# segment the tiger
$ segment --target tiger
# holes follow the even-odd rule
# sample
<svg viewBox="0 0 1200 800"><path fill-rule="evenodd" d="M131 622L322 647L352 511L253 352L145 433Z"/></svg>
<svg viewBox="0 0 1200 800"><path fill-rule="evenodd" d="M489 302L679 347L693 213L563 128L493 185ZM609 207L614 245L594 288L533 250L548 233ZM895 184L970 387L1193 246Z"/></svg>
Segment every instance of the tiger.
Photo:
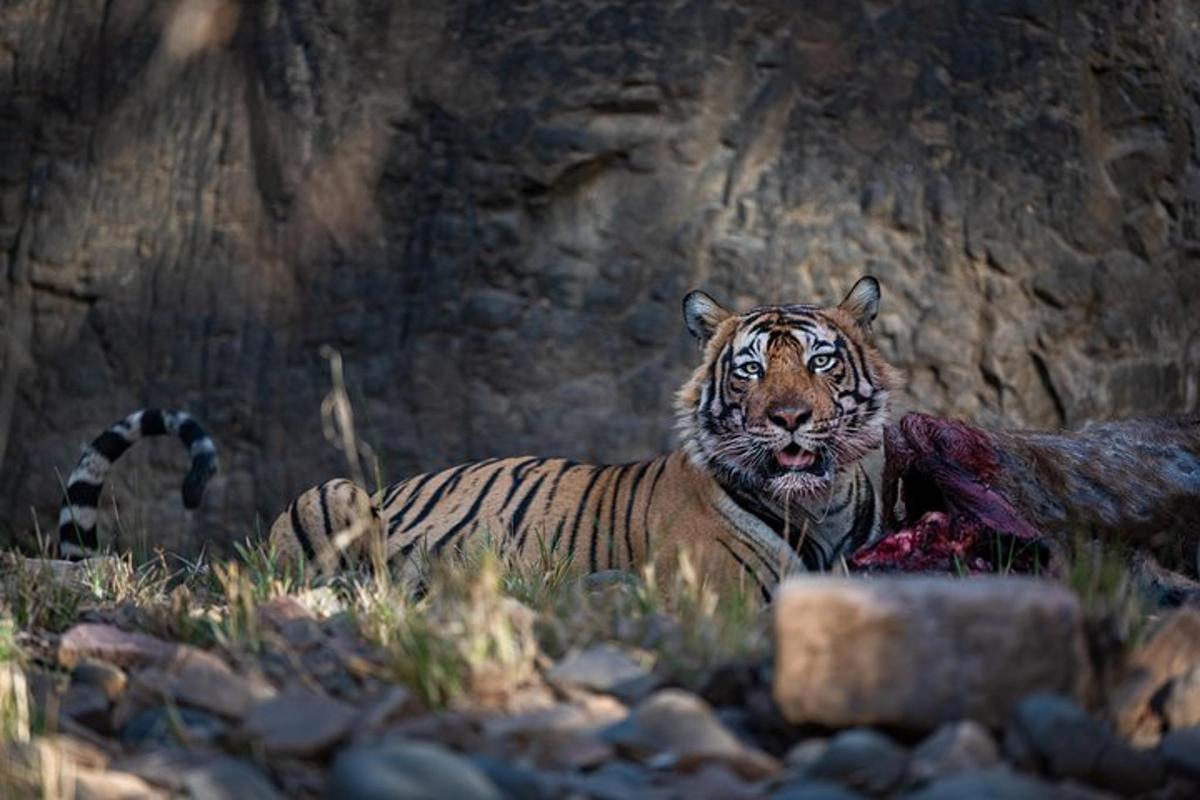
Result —
<svg viewBox="0 0 1200 800"><path fill-rule="evenodd" d="M69 560L80 560L100 554L100 547L97 526L99 500L105 479L113 464L135 443L145 437L168 435L177 436L189 451L191 465L182 485L182 498L185 509L198 508L209 481L218 469L217 449L213 438L191 415L182 411L154 409L141 409L130 414L113 424L91 442L83 446L79 460L67 479L59 515L57 548L60 556Z"/></svg>
<svg viewBox="0 0 1200 800"><path fill-rule="evenodd" d="M597 465L533 456L485 459L403 479L372 494L347 479L335 479L305 491L272 523L268 541L282 559L307 562L322 570L398 561L400 579L419 587L430 559L463 550L470 541L484 538L504 556L528 561L549 555L591 572L653 570L662 577L673 575L684 552L697 572L718 586L745 585L769 600L775 586L789 573L830 569L879 535L880 517L874 486L862 460L881 443L899 373L876 348L871 331L882 298L879 281L864 275L837 306L810 304L762 305L739 315L697 289L682 299L684 324L701 347L702 360L676 395L676 427L682 444L676 451L648 460L616 465Z"/></svg>

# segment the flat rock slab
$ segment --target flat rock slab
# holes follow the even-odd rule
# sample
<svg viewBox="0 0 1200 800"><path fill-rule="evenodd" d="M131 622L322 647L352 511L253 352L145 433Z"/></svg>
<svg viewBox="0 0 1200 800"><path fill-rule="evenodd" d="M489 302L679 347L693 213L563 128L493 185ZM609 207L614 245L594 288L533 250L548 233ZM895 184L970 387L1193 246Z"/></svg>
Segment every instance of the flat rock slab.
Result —
<svg viewBox="0 0 1200 800"><path fill-rule="evenodd" d="M775 606L776 656L774 694L782 713L792 722L844 727L860 725L889 725L929 731L943 722L969 718L998 729L1008 721L1018 700L1034 692L1054 692L1082 700L1092 692L1094 677L1085 642L1082 612L1074 595L1057 584L1025 577L909 577L841 578L816 576L791 579L782 588Z"/></svg>
<svg viewBox="0 0 1200 800"><path fill-rule="evenodd" d="M635 757L672 763L685 772L693 771L708 763L724 763L744 778L755 780L776 774L780 766L772 757L741 742L721 722L708 704L693 694L677 689L667 689L656 692L639 704L629 717L606 731L605 738L624 752Z"/></svg>
<svg viewBox="0 0 1200 800"><path fill-rule="evenodd" d="M401 741L391 741L378 744L347 749L337 756L331 773L330 796L355 800L440 800L445 797L460 800L500 800L503 796L494 783L471 761L432 743Z"/></svg>
<svg viewBox="0 0 1200 800"><path fill-rule="evenodd" d="M241 719L254 704L274 697L276 692L269 684L237 674L219 656L193 647L181 647L165 670L169 677L168 690L179 702L224 716Z"/></svg>
<svg viewBox="0 0 1200 800"><path fill-rule="evenodd" d="M291 691L256 705L250 710L243 722L243 732L260 741L268 754L307 757L318 755L326 751L346 736L359 713L353 706L333 698L309 692Z"/></svg>
<svg viewBox="0 0 1200 800"><path fill-rule="evenodd" d="M942 725L912 751L908 774L910 779L924 783L962 773L981 770L994 766L1001 760L998 746L988 729L973 720L962 720Z"/></svg>
<svg viewBox="0 0 1200 800"><path fill-rule="evenodd" d="M73 797L77 800L155 800L168 797L166 793L154 788L137 776L123 772L92 770L80 770L76 773Z"/></svg>
<svg viewBox="0 0 1200 800"><path fill-rule="evenodd" d="M191 800L282 800L283 795L278 792L260 769L245 761L233 758L220 758L202 766L189 769L182 780Z"/></svg>
<svg viewBox="0 0 1200 800"><path fill-rule="evenodd" d="M624 649L611 643L603 643L570 654L546 673L546 680L556 686L575 687L612 694L627 700L639 699L649 693L654 687L654 678L644 666Z"/></svg>
<svg viewBox="0 0 1200 800"><path fill-rule="evenodd" d="M952 776L934 782L911 793L903 795L904 800L964 800L968 798L992 800L1061 800L1067 795L1058 793L1054 786L1012 771L1004 767L996 767L991 769Z"/></svg>
<svg viewBox="0 0 1200 800"><path fill-rule="evenodd" d="M86 658L98 659L123 668L138 667L171 658L178 646L153 637L123 630L114 626L96 623L85 623L74 626L63 635L59 641L58 658L61 665L70 670Z"/></svg>

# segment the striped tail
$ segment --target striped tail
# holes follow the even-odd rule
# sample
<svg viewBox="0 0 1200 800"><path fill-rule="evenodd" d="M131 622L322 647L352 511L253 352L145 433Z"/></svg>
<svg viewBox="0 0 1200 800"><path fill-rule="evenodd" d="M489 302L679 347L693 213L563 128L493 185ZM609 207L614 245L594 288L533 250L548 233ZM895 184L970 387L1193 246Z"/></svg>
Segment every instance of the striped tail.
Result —
<svg viewBox="0 0 1200 800"><path fill-rule="evenodd" d="M197 422L186 412L146 409L137 411L114 424L84 448L78 463L68 478L65 498L59 514L59 549L62 556L71 559L78 559L97 554L99 547L96 527L99 500L104 480L112 464L133 444L144 436L177 435L188 449L192 464L182 486L183 503L187 509L198 507L208 480L217 470L217 456L214 441Z"/></svg>

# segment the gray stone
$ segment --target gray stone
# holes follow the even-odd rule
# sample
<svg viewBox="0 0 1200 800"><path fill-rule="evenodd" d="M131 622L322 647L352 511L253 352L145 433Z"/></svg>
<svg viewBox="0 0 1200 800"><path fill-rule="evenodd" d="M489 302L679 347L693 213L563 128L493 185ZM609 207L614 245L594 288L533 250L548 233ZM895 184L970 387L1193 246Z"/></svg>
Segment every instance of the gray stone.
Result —
<svg viewBox="0 0 1200 800"><path fill-rule="evenodd" d="M123 744L132 747L158 746L167 743L178 743L193 745L215 742L225 734L226 726L220 719L201 711L187 708L170 709L160 706L142 710L120 729L120 738Z"/></svg>
<svg viewBox="0 0 1200 800"><path fill-rule="evenodd" d="M114 665L95 659L85 659L74 667L71 673L71 680L73 684L97 687L102 691L111 702L125 689L127 677L124 671Z"/></svg>
<svg viewBox="0 0 1200 800"><path fill-rule="evenodd" d="M829 746L829 739L820 737L804 739L791 747L785 757L785 762L787 766L803 774L822 756Z"/></svg>
<svg viewBox="0 0 1200 800"><path fill-rule="evenodd" d="M357 716L356 708L334 698L305 691L290 691L258 704L247 713L242 725L243 732L258 741L269 754L311 757L327 751L347 735Z"/></svg>
<svg viewBox="0 0 1200 800"><path fill-rule="evenodd" d="M1169 772L1200 783L1200 725L1172 731L1166 734L1159 746L1159 752Z"/></svg>
<svg viewBox="0 0 1200 800"><path fill-rule="evenodd" d="M500 800L503 796L495 784L469 760L431 743L403 741L392 741L374 745L350 748L339 753L334 762L330 778L330 795L351 800L439 800L452 797L461 800Z"/></svg>
<svg viewBox="0 0 1200 800"><path fill-rule="evenodd" d="M234 672L222 659L211 653L193 648L182 648L164 669L168 677L166 689L178 702L233 719L241 719L254 704L275 697L276 691L261 679L255 680Z"/></svg>
<svg viewBox="0 0 1200 800"><path fill-rule="evenodd" d="M108 733L111 722L109 698L102 689L88 685L71 685L63 697L60 709L61 714L97 731Z"/></svg>
<svg viewBox="0 0 1200 800"><path fill-rule="evenodd" d="M1030 578L981 576L973 579L910 577L842 578L807 576L787 581L774 604L776 647L774 694L788 720L833 726L892 725L930 730L942 722L967 717L998 727L1007 721L1019 699L1034 691L1059 691L1083 698L1094 681L1083 631L1083 614L1075 597L1060 585Z"/></svg>
<svg viewBox="0 0 1200 800"><path fill-rule="evenodd" d="M571 653L546 673L546 679L553 685L572 686L615 695L623 699L636 699L646 694L653 688L654 680L646 668L619 646L609 643L602 643Z"/></svg>
<svg viewBox="0 0 1200 800"><path fill-rule="evenodd" d="M276 800L283 796L258 768L243 760L232 758L222 758L187 770L182 780L190 800Z"/></svg>
<svg viewBox="0 0 1200 800"><path fill-rule="evenodd" d="M470 760L499 790L506 800L549 800L552 796L548 780L538 773L515 765L504 760L486 755L472 755Z"/></svg>
<svg viewBox="0 0 1200 800"><path fill-rule="evenodd" d="M597 800L624 800L631 797L645 797L653 795L648 770L623 761L612 760L593 771L583 774L567 775L565 786L571 790Z"/></svg>
<svg viewBox="0 0 1200 800"><path fill-rule="evenodd" d="M1105 724L1090 716L1069 699L1052 695L1033 695L1019 704L1005 735L1005 749L1010 758L1018 763L1032 761L1053 778L1074 779L1126 794L1137 794L1147 792L1159 786L1164 778L1162 761L1154 751L1136 750L1123 741Z"/></svg>
<svg viewBox="0 0 1200 800"><path fill-rule="evenodd" d="M640 703L627 719L606 731L605 738L626 753L644 759L654 756L657 763L675 765L686 772L709 762L720 762L728 765L744 777L755 779L771 775L779 770L778 762L766 754L743 744L719 721L709 705L691 693L676 689L667 689L656 692Z"/></svg>
<svg viewBox="0 0 1200 800"><path fill-rule="evenodd" d="M867 796L851 790L839 784L823 780L816 780L804 778L784 785L772 792L770 796L771 800L864 800Z"/></svg>
<svg viewBox="0 0 1200 800"><path fill-rule="evenodd" d="M986 728L972 719L944 724L912 750L909 768L909 778L914 781L923 782L946 777L963 772L982 770L995 765L999 761L1000 753L995 740Z"/></svg>
<svg viewBox="0 0 1200 800"><path fill-rule="evenodd" d="M868 729L851 729L838 734L829 742L828 746L806 771L805 777L835 782L874 795L884 794L898 785L905 774L908 758L905 750L881 733Z"/></svg>
<svg viewBox="0 0 1200 800"><path fill-rule="evenodd" d="M707 763L692 772L679 777L670 783L670 788L677 796L691 800L758 800L763 796L761 783L748 781L725 765L720 763Z"/></svg>
<svg viewBox="0 0 1200 800"><path fill-rule="evenodd" d="M596 695L573 703L562 703L524 713L488 720L483 727L483 732L490 742L504 743L523 754L524 758L541 768L567 770L594 768L612 758L613 746L600 738L601 731L626 715L625 707L609 696Z"/></svg>
<svg viewBox="0 0 1200 800"><path fill-rule="evenodd" d="M918 790L902 795L905 800L962 800L967 797L976 800L1056 800L1059 796L1054 787L1030 777L1015 773L1002 766L982 771L966 773L940 779Z"/></svg>

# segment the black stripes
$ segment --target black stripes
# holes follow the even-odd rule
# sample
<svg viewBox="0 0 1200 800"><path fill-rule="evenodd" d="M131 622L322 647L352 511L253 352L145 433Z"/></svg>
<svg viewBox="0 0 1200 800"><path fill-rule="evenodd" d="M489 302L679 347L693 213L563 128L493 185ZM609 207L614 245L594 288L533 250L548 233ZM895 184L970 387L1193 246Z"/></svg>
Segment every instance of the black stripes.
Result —
<svg viewBox="0 0 1200 800"><path fill-rule="evenodd" d="M592 467L593 473L587 484L573 515L573 523L568 545L568 553L574 553L580 525L590 496L598 480L607 470L602 467Z"/></svg>
<svg viewBox="0 0 1200 800"><path fill-rule="evenodd" d="M651 463L646 461L638 464L637 469L631 481L626 506L626 512L624 520L624 540L626 555L626 567L633 565L634 559L632 539L632 517L635 506L637 491Z"/></svg>
<svg viewBox="0 0 1200 800"><path fill-rule="evenodd" d="M110 429L104 432L91 443L91 447L110 462L116 461L132 444L126 437Z"/></svg>
<svg viewBox="0 0 1200 800"><path fill-rule="evenodd" d="M434 545L432 550L435 554L440 553L444 546L451 542L466 526L476 520L481 505L490 492L497 479L503 474L503 469L496 469L479 492L474 502L460 520L445 533Z"/></svg>
<svg viewBox="0 0 1200 800"><path fill-rule="evenodd" d="M211 439L201 426L184 412L147 409L129 415L111 426L87 445L67 480L64 502L60 511L60 539L63 543L93 550L98 545L94 521L108 469L141 437L177 433L193 458L182 485L183 506L190 509L198 506L208 481L217 469L216 449ZM90 523L86 528L78 523L84 518Z"/></svg>
<svg viewBox="0 0 1200 800"><path fill-rule="evenodd" d="M518 549L524 542L524 536L520 534L521 528L531 503L547 476L543 473L534 483L529 491L524 497L515 510L509 527L513 534L519 535L519 540Z"/></svg>
<svg viewBox="0 0 1200 800"><path fill-rule="evenodd" d="M410 530L416 527L433 512L439 501L448 490L452 491L458 485L463 473L475 464L467 463L451 470L449 476L437 488L415 518L404 526L404 530Z"/></svg>
<svg viewBox="0 0 1200 800"><path fill-rule="evenodd" d="M658 469L651 483L645 503L643 518L644 557L649 561L650 555L650 512L653 502L654 494L670 457L660 458Z"/></svg>
<svg viewBox="0 0 1200 800"><path fill-rule="evenodd" d="M94 508L98 507L102 485L83 481L77 481L70 484L67 488L67 501L70 505Z"/></svg>
<svg viewBox="0 0 1200 800"><path fill-rule="evenodd" d="M328 501L328 493L330 486L334 482L330 481L321 485L318 490L318 499L326 541L332 544L334 531Z"/></svg>
<svg viewBox="0 0 1200 800"><path fill-rule="evenodd" d="M167 431L165 420L162 411L157 409L146 409L142 414L140 424L141 433L145 436L152 436L165 435Z"/></svg>
<svg viewBox="0 0 1200 800"><path fill-rule="evenodd" d="M596 511L592 516L592 533L589 544L589 570L593 572L598 571L597 552L598 541L600 536L600 527L604 501L607 493L610 489L614 491L620 472L624 468L611 466L603 469L604 473L610 477L604 488L599 494ZM610 527L610 541L612 532Z"/></svg>
<svg viewBox="0 0 1200 800"><path fill-rule="evenodd" d="M300 519L297 500L289 507L289 512L292 530L304 553L306 560L310 562L314 560L316 555L312 542Z"/></svg>
<svg viewBox="0 0 1200 800"><path fill-rule="evenodd" d="M388 534L392 533L402 524L407 513L413 506L425 485L441 473L428 473L424 475L401 484L389 495L395 497L402 490L415 481L414 485L403 507L389 517ZM386 512L392 500L385 500L381 507Z"/></svg>
<svg viewBox="0 0 1200 800"><path fill-rule="evenodd" d="M207 435L198 423L194 420L189 418L182 423L179 428L178 434L184 444L190 448L194 443L202 439L207 438Z"/></svg>
<svg viewBox="0 0 1200 800"><path fill-rule="evenodd" d="M63 523L59 530L60 543L76 546L94 552L99 546L97 531L95 526L83 528L72 520ZM81 556L85 553L69 553L73 556Z"/></svg>

